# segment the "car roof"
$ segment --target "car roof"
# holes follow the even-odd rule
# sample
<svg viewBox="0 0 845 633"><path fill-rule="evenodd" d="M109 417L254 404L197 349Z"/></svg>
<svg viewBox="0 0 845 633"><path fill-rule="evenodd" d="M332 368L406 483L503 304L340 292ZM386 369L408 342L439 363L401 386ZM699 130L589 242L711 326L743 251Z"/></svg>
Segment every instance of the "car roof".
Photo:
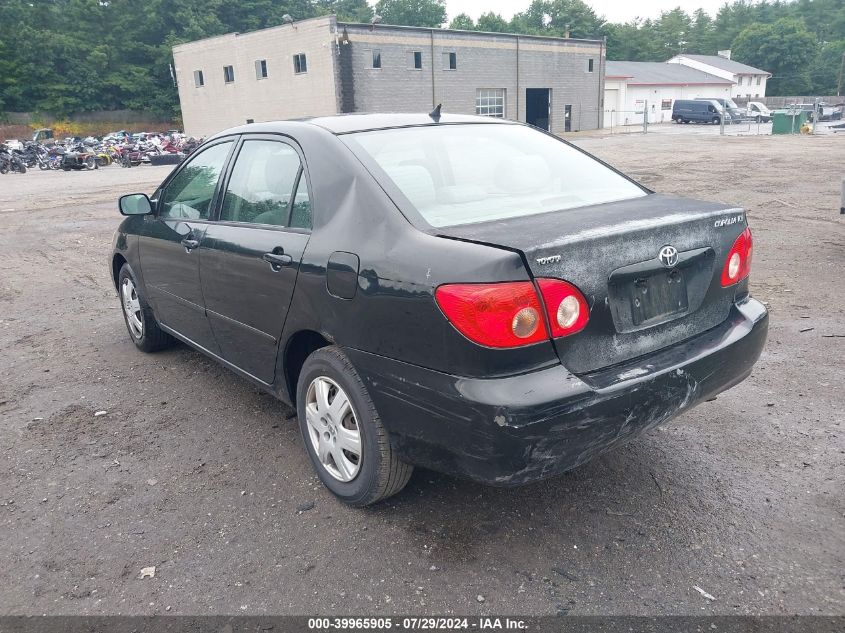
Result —
<svg viewBox="0 0 845 633"><path fill-rule="evenodd" d="M214 136L218 136L236 133L285 133L300 125L318 126L334 134L344 134L364 131L408 127L465 124L514 124L514 122L492 117L468 115L460 115L443 113L437 122L428 113L397 113L355 114L328 116L247 124L226 130Z"/></svg>

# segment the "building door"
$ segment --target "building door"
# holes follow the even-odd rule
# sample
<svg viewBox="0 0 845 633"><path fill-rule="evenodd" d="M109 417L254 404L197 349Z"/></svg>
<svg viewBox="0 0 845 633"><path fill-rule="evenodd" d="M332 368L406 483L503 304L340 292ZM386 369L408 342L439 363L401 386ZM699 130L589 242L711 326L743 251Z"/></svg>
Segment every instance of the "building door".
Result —
<svg viewBox="0 0 845 633"><path fill-rule="evenodd" d="M550 129L549 123L550 115L550 89L546 88L528 88L526 91L526 122L529 124L547 131Z"/></svg>
<svg viewBox="0 0 845 633"><path fill-rule="evenodd" d="M610 128L619 124L619 110L621 109L618 102L619 98L619 89L613 88L609 89L607 87L604 91L604 112L603 127Z"/></svg>

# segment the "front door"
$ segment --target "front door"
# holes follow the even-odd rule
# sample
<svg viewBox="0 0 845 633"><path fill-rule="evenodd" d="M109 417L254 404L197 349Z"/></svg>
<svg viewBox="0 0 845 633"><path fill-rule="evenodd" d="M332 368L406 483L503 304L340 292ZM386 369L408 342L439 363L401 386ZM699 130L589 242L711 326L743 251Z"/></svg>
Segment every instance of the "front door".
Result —
<svg viewBox="0 0 845 633"><path fill-rule="evenodd" d="M156 214L148 217L139 240L139 248L143 279L157 318L164 325L203 348L219 353L206 316L200 281L199 248L204 236L218 184L234 142L230 138L211 146L194 155L163 187L156 203Z"/></svg>
<svg viewBox="0 0 845 633"><path fill-rule="evenodd" d="M278 137L246 137L239 149L224 192L218 218L207 226L200 253L202 286L208 318L224 359L265 383L273 383L279 341L292 297L301 259L310 235L311 209L307 181L298 148Z"/></svg>

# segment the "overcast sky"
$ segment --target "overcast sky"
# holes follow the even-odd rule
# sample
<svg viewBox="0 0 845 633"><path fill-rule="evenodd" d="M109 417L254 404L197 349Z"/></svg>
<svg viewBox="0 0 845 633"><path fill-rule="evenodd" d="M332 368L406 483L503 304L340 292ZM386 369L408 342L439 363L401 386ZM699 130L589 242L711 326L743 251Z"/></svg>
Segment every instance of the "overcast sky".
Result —
<svg viewBox="0 0 845 633"><path fill-rule="evenodd" d="M690 13L698 8L702 8L713 16L726 0L697 0L693 2L685 2L681 0L585 0L598 15L603 15L606 20L613 22L626 22L638 16L644 18L657 18L664 11L680 6ZM530 4L530 0L446 0L449 19L461 13L467 13L475 20L483 13L490 11L501 14L504 18L509 19L516 13L522 11Z"/></svg>

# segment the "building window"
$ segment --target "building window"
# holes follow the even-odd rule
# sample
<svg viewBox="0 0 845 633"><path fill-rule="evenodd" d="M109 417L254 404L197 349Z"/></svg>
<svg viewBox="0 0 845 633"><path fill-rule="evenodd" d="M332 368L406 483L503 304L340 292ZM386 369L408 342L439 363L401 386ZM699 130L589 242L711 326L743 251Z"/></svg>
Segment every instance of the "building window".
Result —
<svg viewBox="0 0 845 633"><path fill-rule="evenodd" d="M760 95L758 92L756 95L755 93L755 98L759 98L760 96Z"/></svg>
<svg viewBox="0 0 845 633"><path fill-rule="evenodd" d="M229 65L223 67L224 75L224 79L225 83L230 83L234 82L234 75L233 66Z"/></svg>
<svg viewBox="0 0 845 633"><path fill-rule="evenodd" d="M204 87L204 78L202 70L195 70L193 73L194 77L195 87Z"/></svg>
<svg viewBox="0 0 845 633"><path fill-rule="evenodd" d="M302 74L307 72L307 65L306 56L303 52L298 54L294 55L293 59L294 63L294 68L295 74Z"/></svg>
<svg viewBox="0 0 845 633"><path fill-rule="evenodd" d="M478 89L476 93L476 115L504 118L505 114L506 96L506 89Z"/></svg>
<svg viewBox="0 0 845 633"><path fill-rule="evenodd" d="M372 50L372 69L381 69L381 54L380 50Z"/></svg>
<svg viewBox="0 0 845 633"><path fill-rule="evenodd" d="M740 76L738 78L738 84L740 87L743 83L743 78L744 77Z"/></svg>
<svg viewBox="0 0 845 633"><path fill-rule="evenodd" d="M591 58L587 60L587 72L590 73L594 72L594 59Z"/></svg>
<svg viewBox="0 0 845 633"><path fill-rule="evenodd" d="M249 118L245 120L247 124L253 124L255 119Z"/></svg>
<svg viewBox="0 0 845 633"><path fill-rule="evenodd" d="M443 70L456 70L456 52L443 52Z"/></svg>
<svg viewBox="0 0 845 633"><path fill-rule="evenodd" d="M761 85L761 76L757 76L756 79L756 85Z"/></svg>
<svg viewBox="0 0 845 633"><path fill-rule="evenodd" d="M672 110L672 100L670 99L662 99L661 104L661 110Z"/></svg>
<svg viewBox="0 0 845 633"><path fill-rule="evenodd" d="M422 53L419 51L413 51L409 53L409 58L408 60L409 64L409 68L414 69L422 69Z"/></svg>
<svg viewBox="0 0 845 633"><path fill-rule="evenodd" d="M260 80L268 77L267 66L266 60L256 60L255 65L256 79Z"/></svg>

